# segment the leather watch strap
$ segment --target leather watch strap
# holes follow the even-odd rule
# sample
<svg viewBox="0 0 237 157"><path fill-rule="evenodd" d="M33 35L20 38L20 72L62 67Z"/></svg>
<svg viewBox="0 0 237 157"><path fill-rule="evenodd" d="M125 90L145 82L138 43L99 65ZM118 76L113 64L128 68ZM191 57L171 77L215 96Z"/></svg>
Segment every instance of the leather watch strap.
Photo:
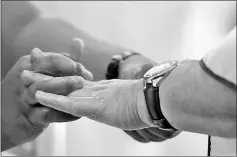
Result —
<svg viewBox="0 0 237 157"><path fill-rule="evenodd" d="M119 74L119 65L121 60L121 56L113 56L112 60L111 61L108 66L106 74L106 79L108 80L113 79L117 79Z"/></svg>
<svg viewBox="0 0 237 157"><path fill-rule="evenodd" d="M159 91L158 87L153 87L153 85L152 84L148 84L146 87L145 92L144 90L145 99L147 104L148 110L153 120L158 120L160 119L162 115L160 114L159 109L158 109L160 105L159 104Z"/></svg>
<svg viewBox="0 0 237 157"><path fill-rule="evenodd" d="M144 93L147 106L148 110L149 113L153 121L153 123L157 125L161 128L165 130L174 131L179 131L173 127L166 119L163 114L161 110L160 104L159 89L159 88L161 84L165 79L171 72L172 70L166 73L162 76L160 76L160 79L156 85L155 87L152 83L150 83L146 84L146 88L144 88Z"/></svg>
<svg viewBox="0 0 237 157"><path fill-rule="evenodd" d="M161 126L159 127L164 128L169 128L170 131L177 131L177 129L176 129L167 121L162 113L160 106L159 93L159 88L157 87L153 87L153 85L152 84L148 84L144 92L145 98L147 105L148 111L150 114L154 124Z"/></svg>

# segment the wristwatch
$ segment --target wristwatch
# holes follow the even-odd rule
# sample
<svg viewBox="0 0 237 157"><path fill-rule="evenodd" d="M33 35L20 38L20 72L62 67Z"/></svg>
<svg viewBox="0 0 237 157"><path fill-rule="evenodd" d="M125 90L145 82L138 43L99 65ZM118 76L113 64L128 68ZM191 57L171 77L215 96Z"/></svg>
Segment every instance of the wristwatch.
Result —
<svg viewBox="0 0 237 157"><path fill-rule="evenodd" d="M161 111L160 104L159 93L159 89L160 85L162 82L171 72L173 70L178 66L178 61L166 61L152 68L145 73L143 78L144 82L144 93L147 106L148 110L154 124L159 128L163 130L172 131L179 131L173 127L166 119L162 113Z"/></svg>
<svg viewBox="0 0 237 157"><path fill-rule="evenodd" d="M106 74L106 78L107 80L112 79L118 79L119 75L119 66L121 62L130 57L134 55L140 55L139 53L131 51L126 51L118 55L114 55L111 60L111 61L108 66Z"/></svg>

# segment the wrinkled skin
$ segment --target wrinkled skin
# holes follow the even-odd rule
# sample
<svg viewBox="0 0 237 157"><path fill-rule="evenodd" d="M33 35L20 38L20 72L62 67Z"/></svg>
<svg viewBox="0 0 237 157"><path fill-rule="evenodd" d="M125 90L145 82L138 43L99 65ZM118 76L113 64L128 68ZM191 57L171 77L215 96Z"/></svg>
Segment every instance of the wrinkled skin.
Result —
<svg viewBox="0 0 237 157"><path fill-rule="evenodd" d="M144 73L154 65L146 63L142 65L137 64L141 61L142 57L136 56L136 59L133 64L133 57L130 58L121 64L128 64L124 66L120 66L125 69L120 69L121 71L126 70L123 74L129 78L129 79L125 80L104 80L96 82L86 81L82 79L80 80L83 88L75 91L66 96L58 95L53 94L48 92L43 92L37 91L35 96L38 101L44 105L64 112L72 114L76 116L84 116L96 121L112 126L126 130L136 130L134 131L125 131L135 139L142 142L148 142L152 141L156 142L160 142L173 137L180 133L178 132L171 132L158 129L151 121L149 114L147 110L143 94L143 84L142 79L137 79L137 77L142 76L141 73ZM135 77L136 77L136 80L129 80ZM132 71L129 71L131 67ZM148 128L146 129L140 129L142 128Z"/></svg>
<svg viewBox="0 0 237 157"><path fill-rule="evenodd" d="M141 56L135 55L122 62L122 63L120 66L120 79L138 79L142 78L145 73L155 65L155 63ZM172 132L161 130L157 128L153 127L149 128L148 128L137 130L124 130L124 132L134 139L140 142L146 143L151 142L161 142L174 137L176 136L181 132Z"/></svg>

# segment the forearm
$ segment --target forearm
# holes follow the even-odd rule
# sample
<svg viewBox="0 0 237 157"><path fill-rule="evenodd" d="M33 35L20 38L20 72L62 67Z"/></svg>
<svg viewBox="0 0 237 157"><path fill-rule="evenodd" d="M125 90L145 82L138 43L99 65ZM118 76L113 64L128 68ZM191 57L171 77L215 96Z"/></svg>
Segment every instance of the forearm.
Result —
<svg viewBox="0 0 237 157"><path fill-rule="evenodd" d="M167 119L175 128L185 131L200 133L217 136L230 137L236 137L236 90L231 89L226 86L213 78L206 73L201 67L198 61L191 61L193 62L186 63L179 66L167 77L161 85L160 90L161 109L164 115Z"/></svg>

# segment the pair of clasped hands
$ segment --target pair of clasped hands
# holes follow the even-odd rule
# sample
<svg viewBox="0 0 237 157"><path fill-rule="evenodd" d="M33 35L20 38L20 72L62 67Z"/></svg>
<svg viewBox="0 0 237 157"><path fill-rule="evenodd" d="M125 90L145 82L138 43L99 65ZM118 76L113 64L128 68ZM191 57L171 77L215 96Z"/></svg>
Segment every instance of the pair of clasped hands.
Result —
<svg viewBox="0 0 237 157"><path fill-rule="evenodd" d="M133 138L141 142L162 141L177 135L173 133L160 130L153 125L150 118L146 105L143 92L143 79L129 80L122 80L118 79L112 80L93 81L93 75L81 64L71 59L69 55L65 53L42 52L39 48L34 48L30 54L21 58L11 69L3 80L2 87L4 92L2 96L7 105L2 104L2 110L9 111L12 113L6 112L2 112L2 122L7 134L9 134L9 143L19 144L36 138L47 127L49 123L56 122L67 122L76 120L81 117L85 117L112 126L122 129ZM79 39L75 39L71 50L83 52L83 41ZM141 78L145 71L140 67L135 65L132 70L134 74ZM139 76L135 72L136 70L143 74Z"/></svg>

